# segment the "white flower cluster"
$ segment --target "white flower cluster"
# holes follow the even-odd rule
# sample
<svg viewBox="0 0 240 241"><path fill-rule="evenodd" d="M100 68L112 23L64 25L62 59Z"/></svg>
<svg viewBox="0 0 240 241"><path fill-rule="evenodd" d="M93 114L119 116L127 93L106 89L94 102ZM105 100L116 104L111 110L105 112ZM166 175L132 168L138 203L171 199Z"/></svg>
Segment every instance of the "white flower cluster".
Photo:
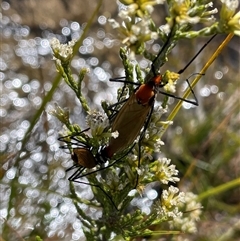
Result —
<svg viewBox="0 0 240 241"><path fill-rule="evenodd" d="M53 51L54 56L54 60L59 60L63 62L67 62L68 61L72 58L73 52L73 47L75 44L77 40L73 40L68 42L68 44L61 44L59 40L57 38L53 38L50 42L51 47Z"/></svg>
<svg viewBox="0 0 240 241"><path fill-rule="evenodd" d="M228 8L229 11L234 11L238 8L239 4L239 1L237 0L221 0L222 4L224 4L226 8Z"/></svg>
<svg viewBox="0 0 240 241"><path fill-rule="evenodd" d="M161 206L160 211L161 215L171 218L172 218L175 220L176 218L180 218L182 217L182 213L183 212L179 211L179 206L185 203L185 195L183 192L179 192L179 189L176 187L171 186L167 189L169 190L163 190L163 192L161 198Z"/></svg>
<svg viewBox="0 0 240 241"><path fill-rule="evenodd" d="M175 165L171 164L171 160L164 157L164 158L159 159L157 167L158 167L157 170L156 176L157 175L160 182L164 184L168 184L170 182L175 182L173 183L179 182L180 179L177 176L179 171L177 170Z"/></svg>
<svg viewBox="0 0 240 241"><path fill-rule="evenodd" d="M131 49L130 55L131 59L134 59L136 50L141 47L141 45L150 40L158 38L158 33L151 28L152 22L150 15L153 11L153 6L157 4L161 4L165 1L143 1L145 0L139 1L125 1L123 0L122 3L127 4L126 8L120 11L119 16L122 22L120 23L113 19L109 19L109 23L111 24L113 28L118 29L120 37L122 43L127 45Z"/></svg>
<svg viewBox="0 0 240 241"><path fill-rule="evenodd" d="M127 7L127 8L121 11L121 14L126 15L124 16L135 15L141 17L144 15L151 14L153 11L153 6L155 5L162 4L166 1L164 0L136 0L120 0L120 2L128 6Z"/></svg>
<svg viewBox="0 0 240 241"><path fill-rule="evenodd" d="M196 24L200 22L209 22L215 20L213 14L215 14L219 11L216 8L211 10L208 9L213 7L213 3L211 2L204 4L204 2L193 0L174 0L173 2L172 0L172 5L171 12L173 16L176 16L176 20L180 25L189 24Z"/></svg>
<svg viewBox="0 0 240 241"><path fill-rule="evenodd" d="M183 207L183 205L187 213L187 215L184 215L184 212L182 217L177 217L171 221L170 222L171 228L176 229L176 228L181 230L184 232L193 233L197 232L196 223L200 218L200 216L202 212L201 210L202 208L201 204L198 202L197 201L197 196L191 192L185 192L185 203L180 205L181 210Z"/></svg>
<svg viewBox="0 0 240 241"><path fill-rule="evenodd" d="M177 81L179 78L179 74L174 72L171 72L167 70L164 74L163 76L163 80L165 84L166 83L163 88L164 88L165 91L171 93L175 93L176 89L176 85Z"/></svg>
<svg viewBox="0 0 240 241"><path fill-rule="evenodd" d="M236 10L237 10L239 5L239 1L237 0L221 0L222 4L222 8L220 14L220 24L222 28L227 30L227 31L231 30L230 31L239 36L240 36L240 11L238 11L235 15Z"/></svg>
<svg viewBox="0 0 240 241"><path fill-rule="evenodd" d="M109 120L105 113L94 110L88 112L88 116L86 117L86 121L91 130L91 133L94 138L94 136L98 136L100 135L104 132L105 128L109 126Z"/></svg>
<svg viewBox="0 0 240 241"><path fill-rule="evenodd" d="M171 93L175 93L176 91L176 81L174 82L170 80L171 81L167 81L169 82L164 86L164 90Z"/></svg>
<svg viewBox="0 0 240 241"><path fill-rule="evenodd" d="M167 105L164 109L161 105L159 105L155 107L153 112L151 116L151 121L148 128L147 129L145 135L145 139L150 142L153 140L153 143L148 143L153 145L155 151L158 152L159 152L162 145L164 145L164 143L159 137L162 130L161 128L162 126L162 122L160 121L163 114L165 114L167 111Z"/></svg>

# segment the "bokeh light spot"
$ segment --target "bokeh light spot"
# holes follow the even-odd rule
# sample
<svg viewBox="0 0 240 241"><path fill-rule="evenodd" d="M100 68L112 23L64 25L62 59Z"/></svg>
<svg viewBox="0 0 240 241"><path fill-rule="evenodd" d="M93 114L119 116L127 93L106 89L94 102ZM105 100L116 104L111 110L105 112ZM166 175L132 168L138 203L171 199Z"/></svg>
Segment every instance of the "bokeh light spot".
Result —
<svg viewBox="0 0 240 241"><path fill-rule="evenodd" d="M104 16L102 15L98 17L98 22L103 25L106 24L107 20L108 19Z"/></svg>

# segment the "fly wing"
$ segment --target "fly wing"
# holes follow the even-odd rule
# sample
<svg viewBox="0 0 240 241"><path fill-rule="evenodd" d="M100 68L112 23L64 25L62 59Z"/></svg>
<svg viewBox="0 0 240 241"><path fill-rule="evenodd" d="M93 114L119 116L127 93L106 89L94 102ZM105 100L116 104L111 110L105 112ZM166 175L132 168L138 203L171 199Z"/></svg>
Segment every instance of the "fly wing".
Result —
<svg viewBox="0 0 240 241"><path fill-rule="evenodd" d="M97 162L92 153L89 149L85 148L74 148L73 151L72 158L74 162L80 166L87 168L92 168L96 166L97 164Z"/></svg>
<svg viewBox="0 0 240 241"><path fill-rule="evenodd" d="M135 93L133 93L128 100L123 106L120 110L115 119L112 126L112 132L118 131L119 134L117 138L111 138L110 142L108 148L107 146L108 157L110 157L115 153L120 151L126 148L132 144L140 132L144 124L153 104L153 101L149 101L149 104L145 105L146 106L140 104L137 102Z"/></svg>

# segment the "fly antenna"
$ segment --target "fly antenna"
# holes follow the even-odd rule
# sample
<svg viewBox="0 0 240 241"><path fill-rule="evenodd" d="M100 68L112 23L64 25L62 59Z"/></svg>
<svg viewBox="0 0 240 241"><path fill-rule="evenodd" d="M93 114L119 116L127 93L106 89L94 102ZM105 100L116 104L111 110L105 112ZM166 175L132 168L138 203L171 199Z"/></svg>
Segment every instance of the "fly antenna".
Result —
<svg viewBox="0 0 240 241"><path fill-rule="evenodd" d="M217 34L216 34L212 36L200 49L195 55L184 68L179 71L178 70L178 74L180 74L184 72L189 66L198 56L202 51L203 49L204 51L204 49L212 40Z"/></svg>
<svg viewBox="0 0 240 241"><path fill-rule="evenodd" d="M154 65L155 63L168 45L169 45L170 40L173 35L174 31L175 23L175 18L174 20L173 27L172 27L170 32L168 36L167 35L167 39L166 41L159 52L155 58L152 62L151 68L152 72L154 75L155 76L157 75L155 66Z"/></svg>

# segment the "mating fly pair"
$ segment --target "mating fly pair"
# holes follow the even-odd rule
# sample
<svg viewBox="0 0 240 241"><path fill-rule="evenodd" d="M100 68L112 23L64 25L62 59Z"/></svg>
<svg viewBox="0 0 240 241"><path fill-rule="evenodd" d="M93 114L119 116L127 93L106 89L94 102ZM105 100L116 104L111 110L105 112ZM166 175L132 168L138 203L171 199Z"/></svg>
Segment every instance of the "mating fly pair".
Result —
<svg viewBox="0 0 240 241"><path fill-rule="evenodd" d="M154 64L167 46L173 34L173 30L172 29L167 40L156 57L151 66L151 71L153 76L143 84L132 83L138 86L135 90L125 102L114 118L111 125L111 133L118 131L118 135L116 138L112 137L110 139L108 145L100 148L95 156L92 152L92 147L80 141L76 136L81 136L82 132L77 135L58 138L60 141L64 141L67 145L62 148L67 148L73 144L77 147L72 148L72 158L74 162L74 165L66 171L77 169L69 178L70 181L84 183L78 180L83 177L107 168L112 166L117 162L124 158L132 149L134 146L134 142L140 133L139 144L138 168L140 165L140 143L149 124L151 115L153 111L156 94L161 93L167 96L182 100L191 104L198 105L197 99L190 85L188 80L186 80L194 97L195 101L183 99L172 94L161 91L158 89L164 87L167 83L162 75L156 72ZM183 73L186 69L207 45L212 40L213 36L197 53L191 61L181 70L177 73L179 74ZM102 165L111 160L114 154L119 153L127 149L122 156L107 166ZM117 208L111 198L101 186L90 183L85 183L94 186L99 187ZM90 169L95 167L100 164L100 168L93 171L84 173L85 168ZM114 81L129 83L127 81L123 81L121 77L117 79L110 79ZM135 187L138 185L138 174L137 176L137 180Z"/></svg>

